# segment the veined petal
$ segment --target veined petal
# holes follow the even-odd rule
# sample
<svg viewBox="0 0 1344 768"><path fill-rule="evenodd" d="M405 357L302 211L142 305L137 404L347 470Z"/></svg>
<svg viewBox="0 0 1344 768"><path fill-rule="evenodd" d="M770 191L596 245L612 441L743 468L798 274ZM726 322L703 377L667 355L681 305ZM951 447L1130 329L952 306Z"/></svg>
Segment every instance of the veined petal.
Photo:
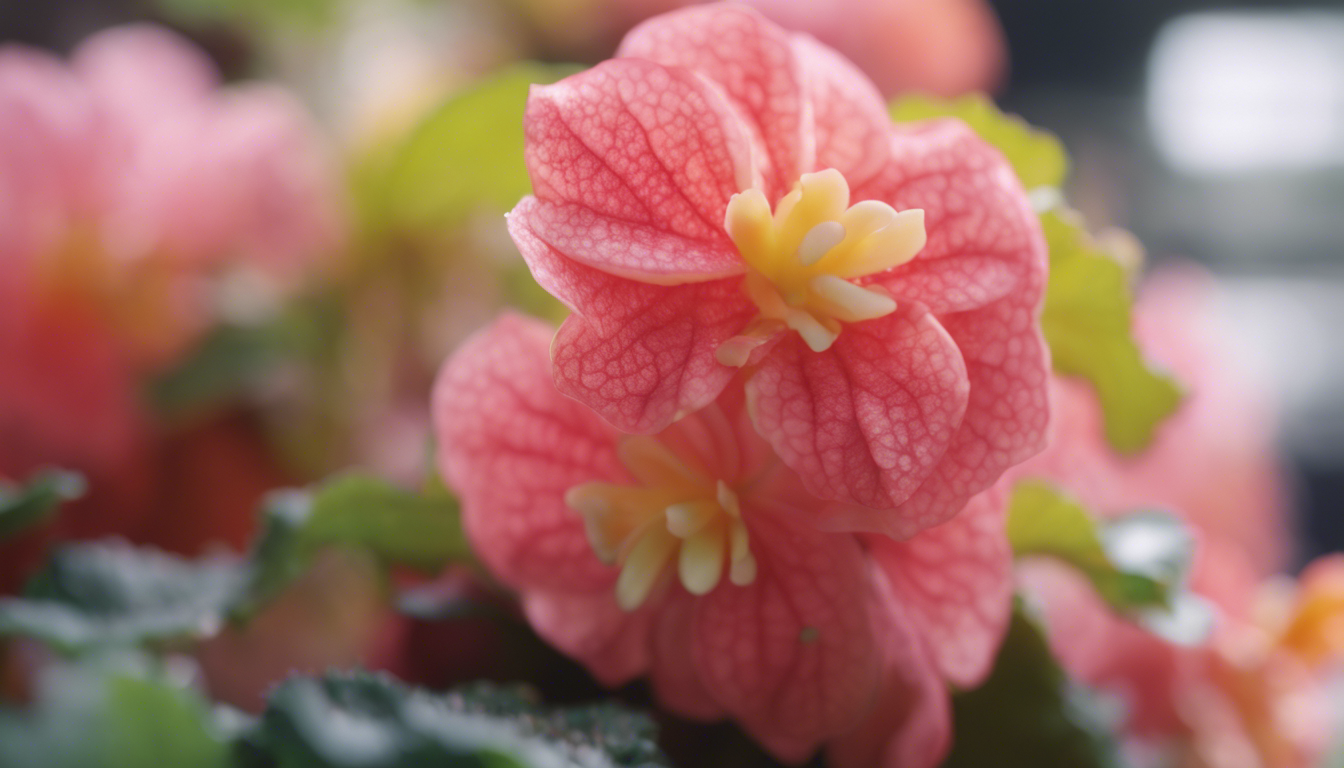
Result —
<svg viewBox="0 0 1344 768"><path fill-rule="evenodd" d="M913 260L870 279L888 288L897 301L916 300L938 315L983 307L1011 293L1025 295L1037 302L1042 294L1047 257L1039 223L1022 188L1003 156L959 121L942 120L892 134L890 159L875 178L853 189L854 200L881 200L898 210L923 209L927 243Z"/></svg>
<svg viewBox="0 0 1344 768"><path fill-rule="evenodd" d="M891 123L884 100L868 77L853 64L838 53L806 35L796 34L791 37L793 49L800 62L812 108L816 151L815 168L837 168L854 187L868 181L884 166L889 156Z"/></svg>
<svg viewBox="0 0 1344 768"><path fill-rule="evenodd" d="M658 606L649 604L633 612L622 610L617 604L610 589L593 593L561 593L541 591L525 592L522 597L523 608L529 623L540 636L567 655L581 662L600 683L609 686L618 686L644 673L650 664L650 626L658 611Z"/></svg>
<svg viewBox="0 0 1344 768"><path fill-rule="evenodd" d="M823 354L809 352L796 339L785 338L763 361L746 386L756 426L788 466L797 472L811 493L823 499L844 501L868 507L866 519L846 519L848 528L908 536L924 526L921 520L907 518L898 508L938 466L962 419L968 396L967 372L954 343L932 317L912 307L900 307L891 315L846 327L830 351Z"/></svg>
<svg viewBox="0 0 1344 768"><path fill-rule="evenodd" d="M700 600L695 618L694 659L705 689L760 742L784 761L801 761L823 741L852 726L874 699L879 668L879 653L872 634L868 610L869 578L856 542L852 537L828 535L765 510L743 510L749 524L752 549L760 563L759 572L750 586L721 586Z"/></svg>
<svg viewBox="0 0 1344 768"><path fill-rule="evenodd" d="M567 506L564 498L571 489L593 481L624 481L627 477L616 455L616 434L588 409L559 393L551 380L547 350L551 331L544 323L509 314L468 340L443 367L434 390L433 414L439 448L438 459L446 480L462 497L464 525L476 551L499 577L517 587L609 591L617 572L599 562L585 534L583 518Z"/></svg>
<svg viewBox="0 0 1344 768"><path fill-rule="evenodd" d="M555 382L562 392L587 404L624 432L656 433L681 415L711 403L737 370L718 363L715 350L749 323L756 309L741 293L736 279L669 287L644 284L616 277L570 260L536 237L526 225L527 216L519 214L535 203L531 198L524 200L508 221L511 233L540 284L576 311L559 330L552 345Z"/></svg>
<svg viewBox="0 0 1344 768"><path fill-rule="evenodd" d="M768 198L777 200L803 172L815 169L815 146L802 68L788 34L749 8L727 3L686 8L650 19L627 33L616 55L655 62L670 67L683 67L704 77L718 86L746 119L755 140L762 146L770 164L765 170Z"/></svg>
<svg viewBox="0 0 1344 768"><path fill-rule="evenodd" d="M1004 527L1005 492L997 487L975 496L955 518L902 541L880 536L866 537L866 544L876 566L887 576L895 601L900 604L912 628L923 638L933 662L943 677L961 688L974 688L988 675L1010 621L1013 588L1012 555Z"/></svg>
<svg viewBox="0 0 1344 768"><path fill-rule="evenodd" d="M531 227L569 257L614 274L663 283L706 280L740 271L740 259L723 229L724 212L732 195L754 184L748 139L721 95L691 72L638 60L612 60L548 86L534 86L525 117L527 164L537 198L555 206L540 212Z"/></svg>
<svg viewBox="0 0 1344 768"><path fill-rule="evenodd" d="M695 598L675 586L659 611L652 630L653 661L650 671L650 679L660 704L675 713L696 720L713 720L724 716L724 710L707 691L700 678L700 670L695 663L693 653Z"/></svg>

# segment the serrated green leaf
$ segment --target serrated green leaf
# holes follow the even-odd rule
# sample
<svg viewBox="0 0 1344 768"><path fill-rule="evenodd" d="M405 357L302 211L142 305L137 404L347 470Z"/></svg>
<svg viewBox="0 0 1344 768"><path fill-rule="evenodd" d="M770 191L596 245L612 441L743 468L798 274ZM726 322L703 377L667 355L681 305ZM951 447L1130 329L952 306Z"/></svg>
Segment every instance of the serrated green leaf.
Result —
<svg viewBox="0 0 1344 768"><path fill-rule="evenodd" d="M482 685L440 695L405 686L384 675L361 673L331 673L321 678L293 678L281 684L269 697L268 705L252 733L244 737L248 751L282 768L410 768L448 765L523 768L551 766L574 768L652 768L666 765L655 745L651 720L608 704L565 710L544 710L521 691Z"/></svg>
<svg viewBox="0 0 1344 768"><path fill-rule="evenodd" d="M1068 173L1068 157L1059 139L1050 133L1033 127L1019 117L1001 112L988 97L981 94L971 94L955 100L945 100L919 95L905 96L893 101L888 109L895 122L911 122L942 117L954 117L963 120L983 139L1001 151L1012 166L1024 188L1030 191L1040 188L1060 188Z"/></svg>
<svg viewBox="0 0 1344 768"><path fill-rule="evenodd" d="M65 502L79 498L85 493L86 487L83 477L77 473L54 469L40 472L21 485L16 485L0 482L0 540L16 534L49 517Z"/></svg>
<svg viewBox="0 0 1344 768"><path fill-rule="evenodd" d="M26 712L0 709L0 767L9 768L223 768L228 765L228 746L213 726L208 706L196 693L173 682L153 661L138 656L90 659L77 664L60 664L43 670L36 703Z"/></svg>
<svg viewBox="0 0 1344 768"><path fill-rule="evenodd" d="M1084 377L1094 388L1102 408L1106 438L1117 451L1129 454L1143 450L1151 441L1160 422L1175 411L1183 397L1180 387L1171 377L1155 370L1145 361L1131 333L1131 292L1126 268L1101 249L1074 219L1054 210L1040 217L1050 252L1050 272L1041 324L1052 354L1053 366L1059 374Z"/></svg>
<svg viewBox="0 0 1344 768"><path fill-rule="evenodd" d="M480 80L464 91L454 95L425 118L398 151L387 172L382 200L388 216L397 226L410 229L452 226L475 209L486 207L505 212L532 189L524 162L523 115L529 88L534 84L552 83L579 70L575 67L523 62Z"/></svg>
<svg viewBox="0 0 1344 768"><path fill-rule="evenodd" d="M133 547L120 541L68 545L56 551L45 569L29 585L23 598L0 598L0 636L34 637L70 653L98 646L120 646L179 638L208 636L218 630L229 605L236 599L246 574L236 559L223 557L194 562L153 550Z"/></svg>
<svg viewBox="0 0 1344 768"><path fill-rule="evenodd" d="M1105 715L1083 690L1072 684L1056 662L1041 631L1018 606L989 678L979 688L953 696L954 745L943 768L1117 768L1124 764Z"/></svg>
<svg viewBox="0 0 1344 768"><path fill-rule="evenodd" d="M1194 543L1186 526L1170 514L1146 510L1102 522L1056 488L1043 482L1028 480L1016 484L1011 498L1006 526L1009 539L1017 556L1048 556L1074 566L1090 580L1099 594L1117 611L1135 615L1147 610L1168 608L1186 580Z"/></svg>

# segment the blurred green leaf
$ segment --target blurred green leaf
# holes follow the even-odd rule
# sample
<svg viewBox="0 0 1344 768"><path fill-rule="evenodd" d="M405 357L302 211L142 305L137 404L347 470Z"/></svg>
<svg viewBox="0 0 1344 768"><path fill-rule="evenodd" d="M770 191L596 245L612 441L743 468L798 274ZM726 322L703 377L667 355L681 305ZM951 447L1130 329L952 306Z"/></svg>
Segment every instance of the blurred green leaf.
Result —
<svg viewBox="0 0 1344 768"><path fill-rule="evenodd" d="M1051 349L1054 368L1058 373L1086 378L1095 389L1103 411L1106 438L1116 451L1133 454L1148 446L1162 420L1174 412L1183 397L1180 387L1171 377L1157 371L1147 364L1131 333L1131 292L1125 267L1096 245L1078 221L1055 210L1041 217L1050 255L1050 275L1042 318L1042 329Z"/></svg>
<svg viewBox="0 0 1344 768"><path fill-rule="evenodd" d="M892 119L897 122L912 122L944 117L956 117L967 123L980 137L1000 150L1012 166L1026 190L1032 191L1042 187L1058 189L1063 185L1069 166L1067 154L1058 138L1047 132L1033 127L1018 117L1001 112L987 96L972 93L955 100L947 100L919 95L904 96L892 102L889 109Z"/></svg>
<svg viewBox="0 0 1344 768"><path fill-rule="evenodd" d="M149 383L148 398L158 412L167 417L179 416L201 407L214 404L238 393L261 372L276 363L283 354L282 342L273 326L244 327L224 325L216 328L180 364Z"/></svg>
<svg viewBox="0 0 1344 768"><path fill-rule="evenodd" d="M30 583L23 598L0 598L0 636L32 636L68 652L101 646L117 646L214 634L244 581L244 572L233 558L216 558L195 562L153 550L137 548L120 541L71 545L58 549L43 572Z"/></svg>
<svg viewBox="0 0 1344 768"><path fill-rule="evenodd" d="M387 206L387 215L396 225L413 229L453 226L473 210L486 206L504 213L532 190L524 161L523 115L529 88L534 84L550 84L579 70L575 67L522 62L485 78L453 96L426 117L396 153L387 172L382 203Z"/></svg>
<svg viewBox="0 0 1344 768"><path fill-rule="evenodd" d="M1098 705L1061 670L1038 626L1017 607L990 677L980 688L958 693L953 698L955 744L943 768L1118 768L1123 764L1118 745L1110 734L1113 729Z"/></svg>
<svg viewBox="0 0 1344 768"><path fill-rule="evenodd" d="M1172 515L1153 511L1143 511L1101 522L1071 498L1046 483L1030 480L1017 483L1011 497L1007 521L1007 533L1017 556L1049 556L1074 566L1090 580L1099 594L1117 611L1133 615L1144 610L1169 608L1185 583L1195 544L1187 527Z"/></svg>
<svg viewBox="0 0 1344 768"><path fill-rule="evenodd" d="M384 675L361 673L331 673L321 678L291 678L271 693L267 707L253 731L242 738L252 762L289 768L410 768L448 765L493 768L565 767L570 768L652 768L666 765L655 745L654 726L649 719L608 704L560 710L541 709L523 690L480 685L442 695L408 687Z"/></svg>
<svg viewBox="0 0 1344 768"><path fill-rule="evenodd" d="M89 659L76 664L56 664L43 670L36 702L28 711L0 708L0 768L225 768L228 764L228 745L214 727L206 704L197 694L172 681L165 671L149 659L136 656Z"/></svg>
<svg viewBox="0 0 1344 768"><path fill-rule="evenodd" d="M48 518L65 502L80 498L86 492L86 485L82 476L77 473L54 469L38 472L22 485L16 485L0 482L0 540L16 534Z"/></svg>

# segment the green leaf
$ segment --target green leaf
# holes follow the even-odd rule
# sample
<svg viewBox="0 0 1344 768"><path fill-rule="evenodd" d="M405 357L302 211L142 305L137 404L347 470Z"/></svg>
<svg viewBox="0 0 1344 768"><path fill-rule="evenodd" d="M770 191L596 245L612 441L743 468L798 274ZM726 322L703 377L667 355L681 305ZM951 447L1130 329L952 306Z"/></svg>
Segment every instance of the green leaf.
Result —
<svg viewBox="0 0 1344 768"><path fill-rule="evenodd" d="M292 678L274 689L255 729L243 738L248 752L259 763L268 762L281 768L410 768L446 765L503 768L562 766L570 768L650 768L667 765L654 744L654 726L649 719L609 704L562 710L542 710L523 691L482 685L441 695L405 686L384 675L361 673L331 673L321 678Z"/></svg>
<svg viewBox="0 0 1344 768"><path fill-rule="evenodd" d="M1119 749L1110 734L1114 729L1095 702L1079 687L1071 683L1054 658L1037 624L1017 607L990 677L979 689L954 694L953 708L955 743L943 768L1119 768L1123 763Z"/></svg>
<svg viewBox="0 0 1344 768"><path fill-rule="evenodd" d="M1042 318L1042 329L1050 347L1055 370L1063 375L1081 376L1090 382L1096 392L1103 411L1105 434L1110 444L1120 453L1137 453L1150 443L1160 422L1176 410L1183 394L1174 379L1149 367L1131 334L1131 293L1126 269L1097 245L1075 219L1053 210L1041 217L1050 255L1050 275Z"/></svg>
<svg viewBox="0 0 1344 768"><path fill-rule="evenodd" d="M1083 506L1047 483L1029 480L1017 484L1011 497L1006 526L1009 539L1017 556L1046 556L1056 558L1080 570L1092 583L1099 594L1117 611L1132 614L1171 607L1187 576L1194 543L1186 526L1170 514L1152 511L1133 513L1104 523L1097 520Z"/></svg>
<svg viewBox="0 0 1344 768"><path fill-rule="evenodd" d="M274 328L270 325L257 327L222 326L212 331L181 364L149 383L148 398L158 412L168 417L179 416L201 407L216 403L236 394L282 357L283 348Z"/></svg>
<svg viewBox="0 0 1344 768"><path fill-rule="evenodd" d="M532 190L524 161L523 114L530 85L552 83L579 70L575 67L523 62L483 79L452 97L430 114L412 133L391 162L386 178L382 201L387 207L387 215L396 225L410 229L453 226L473 210L484 207L505 212Z"/></svg>
<svg viewBox="0 0 1344 768"><path fill-rule="evenodd" d="M62 503L79 498L84 495L86 488L83 477L77 473L61 470L45 470L30 478L26 484L18 486L0 482L0 540L16 534L46 519L54 513Z"/></svg>
<svg viewBox="0 0 1344 768"><path fill-rule="evenodd" d="M955 100L945 100L919 95L905 96L892 102L889 109L893 120L897 122L911 122L943 117L960 118L983 139L1001 151L1012 166L1025 189L1032 191L1038 188L1061 188L1068 172L1068 157L1060 141L1050 133L1034 128L1020 118L1001 112L988 97L981 94L971 94Z"/></svg>
<svg viewBox="0 0 1344 768"><path fill-rule="evenodd" d="M228 745L213 725L206 703L195 693L174 682L164 670L150 660L136 655L86 660L78 664L58 664L43 671L35 704L26 712L0 709L0 767L13 768L222 768L228 765Z"/></svg>
<svg viewBox="0 0 1344 768"><path fill-rule="evenodd" d="M221 625L225 612L240 591L246 573L233 558L216 558L194 562L154 550L135 548L121 541L70 545L57 550L45 569L30 583L23 598L0 598L0 636L34 636L63 651L74 652L97 646L117 646L213 634Z"/></svg>

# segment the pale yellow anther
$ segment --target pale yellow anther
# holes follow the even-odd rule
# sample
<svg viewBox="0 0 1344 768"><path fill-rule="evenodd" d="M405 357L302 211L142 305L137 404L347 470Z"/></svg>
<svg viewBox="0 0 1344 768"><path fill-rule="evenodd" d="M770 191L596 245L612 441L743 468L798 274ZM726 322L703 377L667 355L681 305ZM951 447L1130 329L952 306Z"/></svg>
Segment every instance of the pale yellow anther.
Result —
<svg viewBox="0 0 1344 768"><path fill-rule="evenodd" d="M856 285L851 281L888 270L912 259L926 244L923 210L912 209L899 212L881 201L868 200L849 205L850 192L844 176L833 168L803 175L793 189L776 203L772 216L766 196L756 188L736 195L729 201L724 224L748 268L742 288L760 311L750 330L726 340L716 353L721 364L744 366L755 348L769 339L759 339L764 320L774 322L773 333L782 326L796 331L813 351L827 350L842 331L841 322L863 322L895 312L897 302L880 289Z"/></svg>
<svg viewBox="0 0 1344 768"><path fill-rule="evenodd" d="M566 493L565 502L583 516L589 542L602 561L620 566L616 587L617 604L629 611L644 603L675 556L677 577L689 592L703 595L718 586L726 569L733 584L750 584L756 569L736 492L723 480L711 480L655 437L635 436L622 441L618 456L642 485L621 485L593 482L575 486Z"/></svg>

